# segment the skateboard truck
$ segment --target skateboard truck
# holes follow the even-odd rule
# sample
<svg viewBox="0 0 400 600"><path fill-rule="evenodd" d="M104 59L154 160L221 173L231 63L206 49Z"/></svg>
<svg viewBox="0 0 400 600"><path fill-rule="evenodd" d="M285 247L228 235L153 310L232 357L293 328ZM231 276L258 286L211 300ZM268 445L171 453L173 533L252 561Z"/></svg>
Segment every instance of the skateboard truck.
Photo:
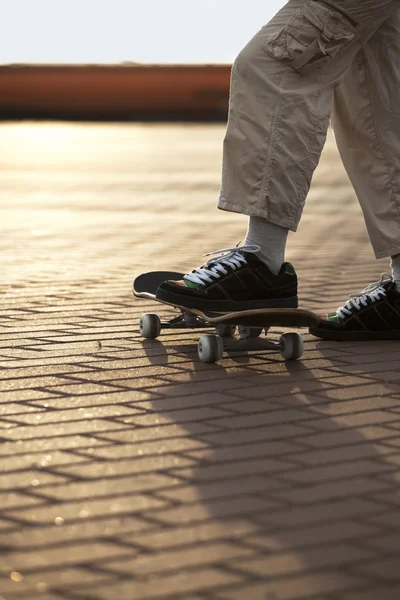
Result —
<svg viewBox="0 0 400 600"><path fill-rule="evenodd" d="M303 340L301 335L297 333L285 333L280 336L279 343L260 337L264 329L267 333L270 328L238 326L239 338L233 337L236 329L235 325L223 323L215 324L216 333L204 335L200 337L197 348L199 357L202 362L213 363L222 359L224 351L228 353L247 351L254 351L271 350L278 351L285 360L295 360L301 357L303 353ZM198 329L209 328L213 325L205 321L190 311L185 311L180 315L167 321L162 321L157 314L145 314L141 317L139 325L140 334L147 339L156 339L160 334L162 329Z"/></svg>
<svg viewBox="0 0 400 600"><path fill-rule="evenodd" d="M285 327L307 327L318 323L318 316L309 311L301 309L284 308L258 309L226 313L204 312L194 308L189 310L185 307L168 305L180 311L179 315L169 320L161 320L157 314L146 313L141 317L139 326L140 334L147 339L156 339L160 334L162 329L202 329L214 327L216 333L202 335L199 340L197 349L200 360L207 363L213 363L219 361L225 352L229 354L235 352L273 350L280 353L285 360L295 360L301 357L303 353L303 340L301 335L295 332L283 333L277 342L260 336L264 333L268 334L270 326ZM133 281L133 295L139 298L160 302L156 296L156 290L161 283L166 280L179 280L185 277L182 273L159 271L142 274ZM238 337L233 336L238 328Z"/></svg>

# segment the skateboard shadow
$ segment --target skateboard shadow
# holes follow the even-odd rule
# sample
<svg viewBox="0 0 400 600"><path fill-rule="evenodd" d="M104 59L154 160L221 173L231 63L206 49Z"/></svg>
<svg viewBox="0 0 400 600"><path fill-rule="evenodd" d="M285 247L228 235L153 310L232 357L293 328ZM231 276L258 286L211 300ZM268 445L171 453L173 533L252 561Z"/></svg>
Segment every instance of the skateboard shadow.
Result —
<svg viewBox="0 0 400 600"><path fill-rule="evenodd" d="M207 544L219 544L220 556L210 555L208 566L218 569L223 565L231 572L238 572L246 583L221 588L217 598L236 599L249 592L254 599L280 600L316 594L318 598L342 598L340 594L358 588L366 589L398 577L394 565L389 574L376 568L376 581L371 573L371 563L400 546L400 514L393 508L398 503L395 453L396 430L384 425L397 417L387 412L400 406L399 385L386 383L378 398L373 382L367 380L368 365L360 363L355 379L340 370L340 351L334 343L314 342L309 337L303 362L285 362L276 355L246 355L214 365L203 364L191 353L185 355L194 361L180 364L187 376L183 383L170 385L162 398L152 401L152 408L180 425L186 432L190 441L178 454L195 462L192 466L172 469L179 485L158 494L175 502L166 526L193 528L192 542L201 544L207 554ZM385 548L385 526L390 522L394 529L389 548ZM186 344L176 350L184 357Z"/></svg>

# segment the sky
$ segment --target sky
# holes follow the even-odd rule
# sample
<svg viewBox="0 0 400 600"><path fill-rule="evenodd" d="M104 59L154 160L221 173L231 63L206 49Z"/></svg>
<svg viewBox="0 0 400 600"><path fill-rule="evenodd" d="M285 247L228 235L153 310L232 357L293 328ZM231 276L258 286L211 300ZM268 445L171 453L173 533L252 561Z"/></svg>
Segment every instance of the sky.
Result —
<svg viewBox="0 0 400 600"><path fill-rule="evenodd" d="M281 0L0 0L2 27L0 50L0 63L99 63L146 62L166 63L175 62L215 62L230 63L245 44L277 11L285 2Z"/></svg>

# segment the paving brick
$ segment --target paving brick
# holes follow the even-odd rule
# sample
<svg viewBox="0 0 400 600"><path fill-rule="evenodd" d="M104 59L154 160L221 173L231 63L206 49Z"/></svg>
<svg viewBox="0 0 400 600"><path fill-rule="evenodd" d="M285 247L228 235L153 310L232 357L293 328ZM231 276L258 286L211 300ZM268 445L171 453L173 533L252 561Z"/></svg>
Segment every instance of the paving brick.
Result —
<svg viewBox="0 0 400 600"><path fill-rule="evenodd" d="M297 551L297 553L287 552L279 553L275 555L254 555L250 558L242 557L238 560L233 558L230 565L252 576L269 578L279 576L288 576L306 571L317 571L323 568L339 568L343 566L349 567L369 558L374 558L373 551L354 547L349 544L331 544L331 545L307 550Z"/></svg>
<svg viewBox="0 0 400 600"><path fill-rule="evenodd" d="M94 540L103 541L114 540L118 537L136 540L137 535L150 536L155 533L160 534L160 528L138 515L126 515L118 512L114 515L100 515L95 519L82 518L70 524L66 521L57 521L57 526L53 521L44 527L17 527L10 531L10 521L8 525L8 530L0 533L0 547L21 552L34 550L39 551L44 548L63 546L70 543L78 544L82 541L90 542ZM250 525L246 530L243 524L241 531L250 530ZM171 539L171 531L168 538Z"/></svg>
<svg viewBox="0 0 400 600"><path fill-rule="evenodd" d="M400 527L400 513L397 508L392 507L388 509L382 510L382 505L379 511L372 515L368 517L368 523L382 527L390 529L388 530L399 529Z"/></svg>
<svg viewBox="0 0 400 600"><path fill-rule="evenodd" d="M27 415L28 413L35 412L37 415L45 411L38 411L38 409L23 402L18 403L12 402L1 406L1 414L2 418L9 416L18 416L20 420L22 417Z"/></svg>
<svg viewBox="0 0 400 600"><path fill-rule="evenodd" d="M225 379L221 381L217 379L217 380L201 383L203 382L198 382L195 387L190 384L182 384L178 386L172 386L174 385L158 387L157 386L151 387L151 392L159 394L163 396L171 396L175 397L182 396L189 396L199 394L211 394L217 392L224 393L231 390L236 390L241 387L249 390L251 386L250 382L230 381Z"/></svg>
<svg viewBox="0 0 400 600"><path fill-rule="evenodd" d="M319 599L326 598L335 593L342 593L352 589L356 589L362 584L362 579L351 576L340 571L330 570L325 571L321 570L318 574L314 574L292 577L282 580L280 579L274 582L269 581L244 585L238 585L233 589L228 590L223 593L219 593L220 600L242 600L245 594L255 600L275 600L277 597L280 600L298 600L308 598Z"/></svg>
<svg viewBox="0 0 400 600"><path fill-rule="evenodd" d="M390 380L392 373L396 374L398 367L398 362L392 359L392 355L386 357L387 359L384 363L380 362L376 363L368 363L368 368L363 367L363 364L352 364L332 365L330 369L334 372L347 374L349 373L362 375L363 378L385 381L387 376ZM395 380L399 379L394 375ZM360 348L359 344L356 348Z"/></svg>
<svg viewBox="0 0 400 600"><path fill-rule="evenodd" d="M68 451L55 451L51 450L51 455L47 452L37 452L30 454L23 454L9 455L5 457L1 457L1 472L5 473L9 473L13 471L19 471L23 469L32 468L38 469L41 471L49 467L55 468L59 465L79 464L87 461L87 457L92 455L94 450L93 446L87 449L87 456L82 456L73 453ZM99 447L110 446L106 443Z"/></svg>
<svg viewBox="0 0 400 600"><path fill-rule="evenodd" d="M362 541L362 547L372 549L379 553L387 554L385 553L396 555L399 549L400 535L398 531L396 531L391 533L389 532L379 536L370 537ZM400 581L400 574L399 576L399 583Z"/></svg>
<svg viewBox="0 0 400 600"><path fill-rule="evenodd" d="M174 375L178 376L182 374L182 371L179 365L152 365L147 364L146 366L139 366L127 368L113 369L112 372L112 381L117 382L132 378L133 373L138 378L144 377L148 378L150 382L154 377L165 376L169 375L173 377ZM92 370L87 372L77 373L69 377L69 383L76 383L80 382L84 383L95 382L110 382L110 374L109 370Z"/></svg>
<svg viewBox="0 0 400 600"><path fill-rule="evenodd" d="M269 456L282 457L286 455L290 455L289 461L297 460L297 453L304 449L298 445L291 442L281 442L276 440L271 442L263 442L247 443L240 445L234 445L215 448L216 447L207 447L200 449L189 450L184 452L186 456L210 463L224 462L233 460L235 461L248 458L259 458Z"/></svg>
<svg viewBox="0 0 400 600"><path fill-rule="evenodd" d="M383 585L382 582L379 584L371 584L366 587L357 591L353 591L342 596L341 595L341 600L376 600L376 598L381 598L385 600L398 600L399 588L398 584L395 583L389 586L387 585Z"/></svg>
<svg viewBox="0 0 400 600"><path fill-rule="evenodd" d="M33 598L43 600L64 600L65 594L63 599L62 591L58 593L56 592L48 592L38 591L43 589L43 582L38 582L38 588L34 591L30 591L30 597ZM20 593L14 593L11 597L9 594L9 600L25 600L26 596L26 592L22 592L22 596Z"/></svg>
<svg viewBox="0 0 400 600"><path fill-rule="evenodd" d="M259 427L262 425L273 426L282 423L288 423L300 421L311 421L317 417L302 410L287 409L285 410L279 410L268 412L264 414L260 413L245 415L230 416L220 420L219 425L223 427L235 430L250 427Z"/></svg>
<svg viewBox="0 0 400 600"><path fill-rule="evenodd" d="M378 505L369 499L355 497L348 493L340 497L325 499L321 502L310 493L310 503L306 504L301 486L296 488L287 488L281 492L272 491L271 497L279 500L280 495L285 495L290 502L290 506L280 507L280 509L258 517L258 521L274 527L284 527L288 526L299 527L307 523L313 524L320 523L320 524L343 520L350 520L358 516L367 515L371 514L375 515L379 509ZM300 493L300 500L305 502L303 505L299 504L298 496ZM310 491L311 486L308 486L305 490ZM294 505L297 500L298 506Z"/></svg>
<svg viewBox="0 0 400 600"><path fill-rule="evenodd" d="M393 449L380 443L378 444L369 444L362 442L363 443L346 445L315 451L316 450L297 452L295 456L290 454L290 459L301 465L308 466L314 465L315 466L333 463L341 463L351 461L357 461L364 458L380 458L391 465L390 456Z"/></svg>
<svg viewBox="0 0 400 600"><path fill-rule="evenodd" d="M60 415L53 411L41 411L35 413L11 416L9 419L4 419L5 421L9 420L22 425L37 425L65 423L75 421L97 418L117 417L141 413L141 412L129 407L123 406L105 406L99 407L91 407L79 408L75 410L71 408L66 410Z"/></svg>
<svg viewBox="0 0 400 600"><path fill-rule="evenodd" d="M400 420L394 420L393 418L387 423L387 427L391 429L399 430L400 428Z"/></svg>
<svg viewBox="0 0 400 600"><path fill-rule="evenodd" d="M115 583L101 585L98 591L96 600L109 600L114 597L123 600L132 600L132 598L149 598L176 597L187 598L189 593L196 592L204 592L208 590L213 590L223 586L234 586L243 579L238 575L216 568L202 568L191 571L164 575L159 577L155 576L146 581L137 581L133 580L122 581Z"/></svg>
<svg viewBox="0 0 400 600"><path fill-rule="evenodd" d="M366 443L369 439L380 443L384 440L397 437L396 432L387 428L375 426L350 429L344 429L324 432L302 437L301 442L308 445L309 447L320 448L338 447L344 445L348 447L350 452L352 444L359 444L361 440ZM207 439L211 436L207 436ZM296 438L294 441L297 442Z"/></svg>
<svg viewBox="0 0 400 600"><path fill-rule="evenodd" d="M142 404L146 405L146 401L152 401L156 396L147 392L137 391L131 391L128 399L125 391L116 392L111 390L103 394L89 395L77 397L68 396L60 397L53 397L42 400L37 400L29 401L29 406L45 407L51 410L59 410L75 408L76 409L97 406L95 407L106 406L118 406L125 404L140 409Z"/></svg>
<svg viewBox="0 0 400 600"><path fill-rule="evenodd" d="M156 555L143 555L136 558L132 557L125 559L109 560L105 563L97 562L97 566L101 568L104 564L108 571L130 575L135 577L146 576L153 576L159 573L171 573L175 571L182 571L189 567L196 566L196 568L210 566L216 563L222 564L228 561L235 567L235 560L241 561L255 552L250 548L242 547L232 542L212 543L191 548L186 548L184 552L179 549L175 551L171 550L164 553L160 552ZM364 551L363 555L368 557L371 553Z"/></svg>
<svg viewBox="0 0 400 600"><path fill-rule="evenodd" d="M400 491L397 484L396 488L392 486L387 490L383 490L372 494L371 497L372 500L382 504L391 507L400 505Z"/></svg>
<svg viewBox="0 0 400 600"><path fill-rule="evenodd" d="M296 489L281 490L274 492L273 497L278 500L285 501L290 501L296 504L300 504L319 501L324 501L337 498L348 497L371 494L378 492L384 492L394 486L393 483L382 482L368 477L358 477L354 476L349 479L342 479L332 482L310 484L305 487L299 487Z"/></svg>
<svg viewBox="0 0 400 600"><path fill-rule="evenodd" d="M57 394L47 391L32 389L27 389L23 390L18 390L4 391L1 393L0 402L1 405L10 403L11 402L22 402L39 399L48 399L53 397L57 395Z"/></svg>
<svg viewBox="0 0 400 600"><path fill-rule="evenodd" d="M154 528L149 531L122 533L119 538L127 542L132 542L136 547L152 552L169 548L182 548L199 545L208 542L222 540L235 540L243 538L247 539L249 534L259 529L259 525L244 519L239 516L238 518L232 518L222 521L208 521L201 523L172 524L168 527L159 528ZM372 532L377 532L381 530L373 527ZM371 528L367 530L371 533Z"/></svg>
<svg viewBox="0 0 400 600"><path fill-rule="evenodd" d="M338 400L343 399L348 400L352 398L356 399L363 398L371 398L389 395L396 392L400 393L400 386L391 384L390 386L380 383L369 383L371 384L360 386L354 386L346 387L348 386L332 389L324 389L323 394L324 398L329 398L333 400L338 399Z"/></svg>
<svg viewBox="0 0 400 600"><path fill-rule="evenodd" d="M17 511L16 509L5 511L4 516L7 518L14 518L27 525L51 525L55 523L55 520L60 518L66 523L80 521L81 519L102 517L119 514L130 514L141 513L148 510L165 505L165 502L150 496L143 494L134 494L108 499L96 499L76 501L70 501L54 505L45 505Z"/></svg>
<svg viewBox="0 0 400 600"><path fill-rule="evenodd" d="M77 381L66 385L60 385L44 388L44 389L50 393L55 393L61 395L73 395L77 396L82 395L104 393L108 391L115 391L128 388L135 390L143 388L150 388L155 384L156 379L153 381L145 377L127 380L119 380L118 383L97 383L85 382L85 383Z"/></svg>
<svg viewBox="0 0 400 600"><path fill-rule="evenodd" d="M197 408L182 408L181 410L165 411L160 413L138 414L131 417L132 418L126 417L118 420L124 423L132 423L136 426L147 427L173 421L177 423L182 422L182 423L194 421L198 422L210 420L226 416L226 411L213 407L199 407Z"/></svg>
<svg viewBox="0 0 400 600"><path fill-rule="evenodd" d="M388 413L392 411L394 406L397 405L397 400L391 396L383 397L366 398L351 400L343 400L326 403L322 403L317 406L309 409L318 413L333 416L340 416L348 414L370 412L384 409Z"/></svg>
<svg viewBox="0 0 400 600"><path fill-rule="evenodd" d="M348 428L357 427L367 425L376 425L389 424L386 426L391 427L393 422L393 415L384 411L368 411L364 412L360 412L352 414L338 415L333 418L325 418L309 420L306 425L310 427L319 430L327 430L336 429L341 426L344 426Z"/></svg>
<svg viewBox="0 0 400 600"><path fill-rule="evenodd" d="M19 439L15 441L6 441L0 445L0 455L3 459L3 456L28 455L31 459L31 463L38 463L36 455L45 452L47 454L60 449L66 450L92 448L99 444L105 444L89 434L86 438L84 435L74 435L58 437L54 435L38 439Z"/></svg>
<svg viewBox="0 0 400 600"><path fill-rule="evenodd" d="M362 564L352 566L351 570L356 574L363 575L370 577L374 577L380 580L396 581L399 586L400 584L400 575L398 571L399 561L398 547L393 554L384 557L366 561Z"/></svg>
<svg viewBox="0 0 400 600"><path fill-rule="evenodd" d="M355 457L353 460L332 465L324 465L320 467L315 467L299 470L292 473L288 472L282 474L282 479L286 481L290 481L307 484L308 483L316 483L320 481L339 480L367 475L380 474L383 472L389 473L388 478L395 468L389 464L381 464L372 460L357 460Z"/></svg>
<svg viewBox="0 0 400 600"><path fill-rule="evenodd" d="M92 419L88 420L83 420L75 422L65 423L54 425L50 428L46 425L40 425L9 428L3 435L7 440L23 440L27 439L60 436L78 435L83 433L88 434L94 434L98 432L121 430L126 429L127 425L115 422L111 423L105 420L97 419Z"/></svg>
<svg viewBox="0 0 400 600"><path fill-rule="evenodd" d="M264 476L258 476L254 474L250 474L245 479L242 475L239 485L237 476L230 479L225 478L220 481L216 480L204 483L196 487L192 485L180 485L170 489L157 491L157 496L178 502L195 502L200 496L203 502L213 498L226 497L233 497L242 493L243 487L247 493L266 493L287 487L284 481L270 477L266 480Z"/></svg>
<svg viewBox="0 0 400 600"><path fill-rule="evenodd" d="M389 448L399 448L400 446L400 436L396 436L389 439L383 441L382 444L383 445Z"/></svg>
<svg viewBox="0 0 400 600"><path fill-rule="evenodd" d="M195 469L179 468L172 468L171 472L180 478L188 480L192 482L200 482L213 480L228 479L232 477L246 476L250 471L254 474L281 474L293 468L293 464L288 461L281 459L266 457L258 457L250 460L236 460L234 459L230 462L223 462L220 464L204 464L198 465Z"/></svg>
<svg viewBox="0 0 400 600"><path fill-rule="evenodd" d="M243 517L245 515L268 512L271 508L275 508L277 504L267 499L244 495L232 498L214 499L208 502L206 506L198 503L183 505L176 507L163 509L162 511L153 511L151 515L152 520L166 525L188 523L195 523L207 520L210 514L215 518Z"/></svg>
<svg viewBox="0 0 400 600"><path fill-rule="evenodd" d="M293 437L296 443L300 436L307 436L307 442L309 441L310 429L303 425L304 424L281 424L278 426L268 426L252 427L235 430L234 435L231 431L227 431L198 435L200 439L212 445L232 445L232 439L239 445L245 443L254 442L262 440L269 442L277 440L283 440L291 442ZM393 437L393 432L387 434L387 437Z"/></svg>
<svg viewBox="0 0 400 600"><path fill-rule="evenodd" d="M13 519L4 518L0 518L0 534L6 534L7 536L21 526L19 524Z"/></svg>
<svg viewBox="0 0 400 600"><path fill-rule="evenodd" d="M371 536L382 535L382 530L377 526L357 522L353 519L359 516L356 510L347 510L348 519L340 518L345 514L339 505L338 515L335 511L335 507L331 507L331 512L323 514L318 511L314 519L309 510L308 514L302 521L298 512L297 518L284 520L281 514L275 513L273 518L269 520L269 525L266 530L243 537L243 541L246 545L270 554L285 551L293 551L298 548L318 548L323 552L325 545L329 547L331 543L357 544L369 549ZM264 519L268 522L268 516ZM326 523L323 521L331 521Z"/></svg>
<svg viewBox="0 0 400 600"><path fill-rule="evenodd" d="M184 424L176 424L169 422L164 422L151 427L140 427L142 428L129 427L123 430L103 432L97 437L102 440L103 445L105 442L114 443L119 443L138 444L142 442L159 440L161 446L168 439L172 439L187 438L187 433L184 428ZM190 422L190 429L193 436L199 437L210 432L218 431L218 427L209 422ZM203 439L199 439L199 443L206 443ZM88 451L83 448L83 452Z"/></svg>
<svg viewBox="0 0 400 600"><path fill-rule="evenodd" d="M104 496L117 496L125 494L133 494L137 492L146 492L150 490L156 490L160 488L171 487L177 484L177 480L158 473L150 473L146 474L136 474L134 478L130 475L126 477L122 477L102 479L97 480L95 484L90 480L64 485L54 485L48 486L44 485L36 489L36 492L40 497L64 501L68 499L87 499L93 497L98 498Z"/></svg>
<svg viewBox="0 0 400 600"><path fill-rule="evenodd" d="M185 437L173 437L169 439L164 437L160 440L151 441L147 440L130 443L115 445L111 448L111 444L100 446L95 449L84 450L80 450L81 455L87 454L87 455L97 459L115 459L134 458L140 456L160 455L170 453L178 453L194 459L198 458L195 451L201 452L201 449L208 446L205 443L198 440Z"/></svg>
<svg viewBox="0 0 400 600"><path fill-rule="evenodd" d="M161 397L160 395L148 394L148 398L144 401L138 400L129 404L134 407L149 410L155 410L159 413L166 411L174 411L187 406L187 398L184 396L170 397ZM198 394L190 396L190 408L196 408L204 406L209 406L218 408L220 407L225 410L236 411L243 403L242 398L236 398L231 402L233 398L229 397L222 393L217 392L208 394ZM276 404L274 404L275 409L280 407ZM250 404L247 401L245 404Z"/></svg>
<svg viewBox="0 0 400 600"><path fill-rule="evenodd" d="M37 489L43 485L50 484L65 483L69 482L69 478L64 476L47 471L31 470L26 470L0 475L0 491L3 491L11 489L16 490L26 488L33 488Z"/></svg>
<svg viewBox="0 0 400 600"><path fill-rule="evenodd" d="M7 600L19 599L24 600L32 598L62 598L62 595L57 595L56 591L50 592L51 588L64 588L64 590L72 590L88 583L92 585L101 585L113 581L113 576L105 573L96 573L84 568L72 568L67 564L61 564L62 569L51 570L55 566L50 562L48 571L37 573L29 573L22 575L21 581L14 581L9 577L0 577L0 585L1 593L6 595ZM49 594L45 593L49 590Z"/></svg>
<svg viewBox="0 0 400 600"><path fill-rule="evenodd" d="M132 554L132 549L122 548L111 543L100 543L81 543L70 547L67 553L64 546L58 549L54 548L48 550L42 549L40 553L34 551L30 552L12 552L3 558L0 568L2 574L7 575L13 571L24 573L35 570L41 570L46 571L59 566L72 564L76 565L89 563L99 560L104 557L113 557L120 558L128 556Z"/></svg>
<svg viewBox="0 0 400 600"><path fill-rule="evenodd" d="M71 379L62 375L55 376L44 376L32 377L9 379L0 381L0 393L7 392L35 388L51 387L70 383Z"/></svg>
<svg viewBox="0 0 400 600"><path fill-rule="evenodd" d="M121 475L136 475L142 473L147 473L153 471L169 471L173 472L173 469L182 468L196 464L194 460L171 453L166 453L148 457L141 455L132 456L131 459L100 461L101 462L90 461L83 464L60 466L57 472L65 476L74 477L91 480L107 477L115 477Z"/></svg>
<svg viewBox="0 0 400 600"><path fill-rule="evenodd" d="M137 325L142 312L174 313L174 309L131 298L131 280L141 272L162 268L188 271L201 261L201 253L217 247L229 247L243 235L243 219L214 209L220 176L220 155L225 128L222 124L200 125L97 124L93 125L7 123L0 126L0 149L4 149L0 190L8 199L0 224L2 258L0 306L1 417L0 422L0 569L6 568L2 593L9 600L156 600L286 599L342 600L391 599L397 576L396 564L398 520L400 373L397 342L355 343L316 340L304 330L305 351L301 361L284 362L276 352L244 353L210 365L198 361L196 346L200 331L168 330L156 340L141 340ZM356 288L362 289L388 266L373 257L355 198L329 134L298 233L289 242L287 255L299 274L300 305L322 312L335 309ZM178 236L160 235L160 217L163 231L180 231ZM273 327L269 335L277 339L284 329ZM21 578L11 579L9 569L20 569ZM67 141L55 153L53 140Z"/></svg>
<svg viewBox="0 0 400 600"><path fill-rule="evenodd" d="M3 490L0 494L0 505L2 510L12 509L17 508L25 508L34 505L39 505L43 504L43 500L35 496L29 495L29 489L27 489L27 493L23 490L17 492L15 491L5 491ZM31 479L27 488L31 487L33 489L31 485Z"/></svg>

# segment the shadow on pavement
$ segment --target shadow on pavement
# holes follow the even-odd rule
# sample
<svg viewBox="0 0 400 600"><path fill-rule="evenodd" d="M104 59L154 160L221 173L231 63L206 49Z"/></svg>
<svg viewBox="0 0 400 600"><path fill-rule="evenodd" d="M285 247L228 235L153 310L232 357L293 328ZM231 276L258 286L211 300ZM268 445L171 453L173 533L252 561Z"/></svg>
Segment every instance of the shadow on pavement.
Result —
<svg viewBox="0 0 400 600"><path fill-rule="evenodd" d="M391 461L389 455L397 453L390 443L397 435L396 430L384 425L397 418L384 409L398 408L400 400L391 396L399 390L388 383L378 397L372 380L362 379L369 374L368 365L358 365L357 377L353 380L340 370L340 361L329 358L338 354L331 343L319 342L306 352L302 361L284 363L277 354L243 355L225 364L205 365L195 357L187 370L187 382L169 388L168 395L152 402L153 409L174 421L174 414L197 408L197 420L178 421L193 438L205 444L205 448L180 453L197 461L196 467L175 469L174 474L182 483L164 496L176 502L167 524L179 526L186 513L185 527L212 520L223 539L234 546L238 557L229 559L229 570L246 577L246 585L216 593L217 599L241 599L246 591L255 599L279 600L314 595L319 598L358 598L356 591L392 584L398 577L392 555L400 544L400 517L395 508L398 503L397 460ZM216 430L202 435L198 433L198 422L212 426ZM385 546L386 528L393 525L390 546ZM207 381L210 385L209 391L197 392ZM210 408L220 412L219 416L209 417ZM194 509L199 501L205 512ZM211 384L218 381L217 391Z"/></svg>

